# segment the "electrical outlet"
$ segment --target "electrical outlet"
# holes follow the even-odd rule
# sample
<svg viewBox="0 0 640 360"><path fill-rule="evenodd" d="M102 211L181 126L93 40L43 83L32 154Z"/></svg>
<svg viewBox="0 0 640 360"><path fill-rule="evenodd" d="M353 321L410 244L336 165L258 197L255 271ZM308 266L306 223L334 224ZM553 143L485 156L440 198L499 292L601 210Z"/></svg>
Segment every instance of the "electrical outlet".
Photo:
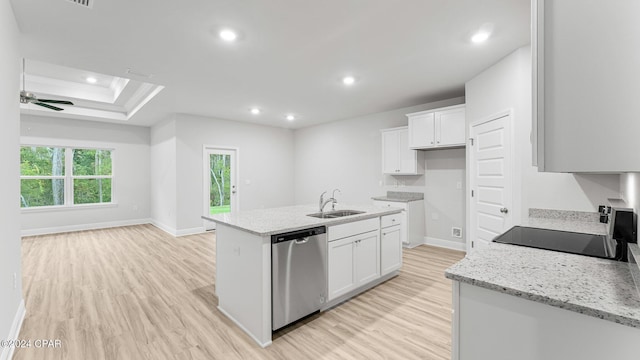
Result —
<svg viewBox="0 0 640 360"><path fill-rule="evenodd" d="M451 229L451 233L452 237L458 238L462 238L462 229L457 227L452 227Z"/></svg>
<svg viewBox="0 0 640 360"><path fill-rule="evenodd" d="M456 189L461 190L462 188L462 182L460 181L459 180L456 184Z"/></svg>

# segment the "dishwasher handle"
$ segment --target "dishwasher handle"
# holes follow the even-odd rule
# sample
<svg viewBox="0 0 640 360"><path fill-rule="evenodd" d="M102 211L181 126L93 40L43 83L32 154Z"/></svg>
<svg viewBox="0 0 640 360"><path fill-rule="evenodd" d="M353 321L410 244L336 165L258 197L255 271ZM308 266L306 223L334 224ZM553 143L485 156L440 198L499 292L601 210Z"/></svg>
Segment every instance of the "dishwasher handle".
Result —
<svg viewBox="0 0 640 360"><path fill-rule="evenodd" d="M298 239L294 240L294 243L297 245L305 244L305 243L309 242L309 237L305 237Z"/></svg>
<svg viewBox="0 0 640 360"><path fill-rule="evenodd" d="M322 226L318 227L300 230L290 232L281 234L272 235L271 240L273 245L274 244L287 241L295 240L297 244L302 244L306 242L310 237L326 233L326 227ZM306 241L302 242L304 239L308 239Z"/></svg>

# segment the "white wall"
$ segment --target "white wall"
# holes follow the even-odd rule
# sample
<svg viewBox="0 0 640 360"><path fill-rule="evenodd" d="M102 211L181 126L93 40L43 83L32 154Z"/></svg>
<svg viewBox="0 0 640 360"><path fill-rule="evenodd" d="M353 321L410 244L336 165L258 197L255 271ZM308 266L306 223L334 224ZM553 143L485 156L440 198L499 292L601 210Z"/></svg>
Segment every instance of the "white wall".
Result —
<svg viewBox="0 0 640 360"><path fill-rule="evenodd" d="M447 240L461 241L450 236L450 226L464 227L464 204L462 198L464 191L455 189L456 182L462 181L464 186L464 150L442 150L423 152L420 155L426 165L425 176L394 176L382 174L381 155L381 129L408 125L408 121L405 114L413 112L464 103L464 97L442 101L323 124L294 131L295 147L295 204L317 204L319 196L323 191L340 188L342 193L338 196L338 201L346 203L372 203L371 197L383 195L388 191L409 191L425 193L426 236ZM439 219L436 223L430 219L433 212L439 212Z"/></svg>
<svg viewBox="0 0 640 360"><path fill-rule="evenodd" d="M114 199L118 206L75 209L59 209L48 211L40 211L22 210L22 235L50 233L142 223L148 222L150 215L149 187L150 179L149 154L149 128L60 118L21 115L21 141L26 142L35 139L39 144L103 146L113 148Z"/></svg>
<svg viewBox="0 0 640 360"><path fill-rule="evenodd" d="M531 104L531 62L530 47L526 46L517 50L466 83L467 123L469 124L507 109L513 109L514 144L515 148L514 204L522 204L511 212L514 217L514 224L520 223L520 219L528 217L528 208L541 208L561 210L596 211L598 204L605 204L608 197L617 197L619 192L619 175L584 175L553 173L538 173L536 167L532 166L532 146L530 136L532 127Z"/></svg>
<svg viewBox="0 0 640 360"><path fill-rule="evenodd" d="M161 228L170 233L176 234L177 191L176 154L177 149L176 144L176 128L175 121L173 118L157 124L152 127L150 131L150 166L151 170L150 189L150 214L153 224Z"/></svg>
<svg viewBox="0 0 640 360"><path fill-rule="evenodd" d="M458 227L463 229L463 236L466 231L465 214L466 174L465 170L466 160L464 148L456 149L425 151L425 185L424 190L425 194L426 236L432 238L460 243L464 243L464 239L455 238L451 236L451 227ZM457 189L457 182L461 183L461 189ZM433 218L436 212L436 219Z"/></svg>
<svg viewBox="0 0 640 360"><path fill-rule="evenodd" d="M0 186L0 224L2 228L0 235L0 339L7 340L12 333L12 326L22 300L21 250L20 227L19 192L20 187L19 182L19 100L18 95L20 88L18 75L20 71L20 56L18 52L18 30L12 9L9 1L1 1L0 6L0 86L0 118L2 123L0 133L0 163L2 167L2 186ZM0 357L5 356L10 352L8 348L2 347L0 351ZM17 288L14 288L14 275L17 279Z"/></svg>
<svg viewBox="0 0 640 360"><path fill-rule="evenodd" d="M205 194L203 194L203 146L208 145L238 148L238 193L240 210L245 210L293 205L294 194L293 157L294 151L292 131L288 129L179 114L176 118L176 140L177 150L176 167L177 209L176 228L179 235L203 230L203 221L200 217L203 213Z"/></svg>

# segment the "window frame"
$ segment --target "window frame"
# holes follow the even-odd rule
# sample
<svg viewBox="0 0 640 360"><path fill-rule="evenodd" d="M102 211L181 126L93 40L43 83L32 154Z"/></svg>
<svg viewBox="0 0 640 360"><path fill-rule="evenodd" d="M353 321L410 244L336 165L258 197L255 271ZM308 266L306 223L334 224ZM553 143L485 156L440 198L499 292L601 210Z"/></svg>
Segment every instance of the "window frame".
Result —
<svg viewBox="0 0 640 360"><path fill-rule="evenodd" d="M112 144L93 142L64 142L48 139L27 138L23 136L20 143L20 148L25 147L42 147L63 148L65 156L64 168L64 176L26 176L20 175L20 180L37 179L62 179L64 182L64 205L39 206L33 207L20 207L22 212L39 212L65 210L74 210L92 208L100 208L117 207L116 194L116 174L115 167L117 150ZM110 151L111 155L111 175L81 175L75 176L73 172L73 151L77 149L80 150L103 150ZM74 204L74 179L99 179L111 179L111 201L102 203Z"/></svg>

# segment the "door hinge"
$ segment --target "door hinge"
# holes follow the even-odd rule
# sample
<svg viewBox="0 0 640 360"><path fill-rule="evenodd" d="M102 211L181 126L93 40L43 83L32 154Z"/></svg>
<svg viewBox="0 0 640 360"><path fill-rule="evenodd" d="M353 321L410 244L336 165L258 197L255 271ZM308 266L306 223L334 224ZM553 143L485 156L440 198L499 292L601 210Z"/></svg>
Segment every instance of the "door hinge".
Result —
<svg viewBox="0 0 640 360"><path fill-rule="evenodd" d="M471 241L471 247L474 248L474 241Z"/></svg>
<svg viewBox="0 0 640 360"><path fill-rule="evenodd" d="M471 196L474 197L474 190L471 190Z"/></svg>
<svg viewBox="0 0 640 360"><path fill-rule="evenodd" d="M474 144L474 138L469 138L470 142L471 142L471 146L475 145Z"/></svg>

